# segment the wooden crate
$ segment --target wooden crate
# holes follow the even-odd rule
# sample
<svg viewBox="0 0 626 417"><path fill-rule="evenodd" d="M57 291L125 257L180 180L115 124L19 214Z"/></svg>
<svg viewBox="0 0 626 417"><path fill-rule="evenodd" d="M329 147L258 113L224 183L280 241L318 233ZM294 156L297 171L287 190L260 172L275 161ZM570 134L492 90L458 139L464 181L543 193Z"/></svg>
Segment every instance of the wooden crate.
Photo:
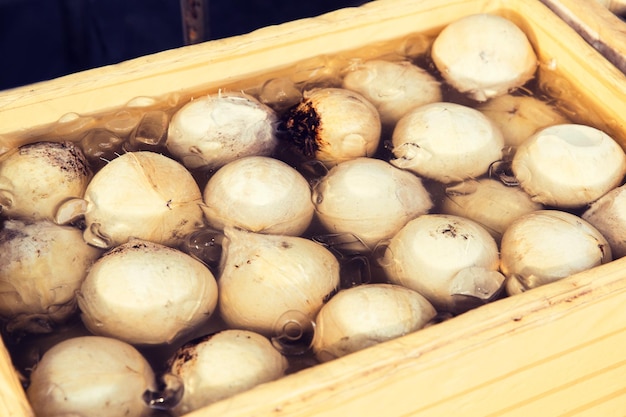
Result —
<svg viewBox="0 0 626 417"><path fill-rule="evenodd" d="M626 2L622 0L617 1L607 0L591 0L587 1L573 0L541 0L547 6L573 28L591 45L604 55L607 59L624 72L626 72L626 23L615 14L626 14Z"/></svg>
<svg viewBox="0 0 626 417"><path fill-rule="evenodd" d="M415 333L297 373L191 413L187 417L284 416L572 416L622 416L626 415L626 313L626 259L622 259L543 287L478 308L453 319ZM260 80L290 74L305 78L324 70L329 55L374 57L404 48L406 38L422 33L433 34L457 18L480 11L499 14L515 21L528 35L540 57L539 80L556 99L569 103L567 108L576 119L607 131L626 148L626 112L622 111L626 90L626 77L539 0L379 0L355 9L345 9L319 17L261 29L251 34L168 51L122 63L0 93L0 150L36 140L45 132L50 137L76 137L83 129L100 125L136 97L149 97L134 101L133 107L175 107L195 95L221 88L253 88ZM4 346L0 346L0 415L22 417L32 415Z"/></svg>

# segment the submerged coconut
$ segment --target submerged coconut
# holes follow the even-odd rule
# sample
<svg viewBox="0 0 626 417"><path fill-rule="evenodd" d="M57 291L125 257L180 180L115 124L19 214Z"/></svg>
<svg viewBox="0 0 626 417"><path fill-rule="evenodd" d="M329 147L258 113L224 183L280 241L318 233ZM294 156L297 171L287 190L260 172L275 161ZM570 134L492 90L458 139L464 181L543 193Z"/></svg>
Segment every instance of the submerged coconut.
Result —
<svg viewBox="0 0 626 417"><path fill-rule="evenodd" d="M412 173L395 167L387 162L372 158L358 158L343 162L334 167L315 185L313 196L317 218L328 232L356 236L361 243L352 245L343 245L344 249L367 252L372 251L380 241L391 237L410 220L429 211L433 206L433 202L421 179Z"/></svg>
<svg viewBox="0 0 626 417"><path fill-rule="evenodd" d="M220 92L191 100L173 115L168 130L166 145L169 152L189 169L216 169L242 156L260 155L266 156L272 154L277 144L275 130L277 118L273 110L250 95L234 92Z"/></svg>
<svg viewBox="0 0 626 417"><path fill-rule="evenodd" d="M559 112L555 106L534 96L505 94L494 98L479 106L477 109L487 116L496 124L503 134L505 145L515 148L521 144L540 129L553 125L558 124L568 123L568 119Z"/></svg>
<svg viewBox="0 0 626 417"><path fill-rule="evenodd" d="M88 165L87 160L80 148L71 142L38 142L32 144L24 145L0 157L0 214L9 218L14 218L26 220L40 220L44 219L53 220L59 207L65 200L73 198L82 198L88 183L92 177L92 173Z"/></svg>
<svg viewBox="0 0 626 417"><path fill-rule="evenodd" d="M189 342L176 351L169 364L168 371L182 379L184 391L181 401L172 410L175 415L182 415L249 389L260 384L278 379L284 375L288 365L287 359L276 350L267 338L257 333L245 330L229 329Z"/></svg>
<svg viewBox="0 0 626 417"><path fill-rule="evenodd" d="M286 135L301 151L307 157L314 158L326 166L331 167L343 161L366 156L373 156L378 149L382 127L379 113L372 103L358 93L344 88L318 88L304 92L303 100L289 111L285 117Z"/></svg>
<svg viewBox="0 0 626 417"><path fill-rule="evenodd" d="M389 162L394 166L411 171L423 177L446 183L460 181L470 178L477 178L486 173L492 163L502 158L504 142L502 134L495 124L481 112L471 107L449 102L438 102L424 105L413 109L398 121L392 135L393 157Z"/></svg>
<svg viewBox="0 0 626 417"><path fill-rule="evenodd" d="M323 306L315 320L316 327L313 342L313 349L319 361L328 361L407 334L422 328L436 315L436 311L429 301L417 292L403 286L388 284L368 284L354 287L340 291Z"/></svg>
<svg viewBox="0 0 626 417"><path fill-rule="evenodd" d="M516 186L508 186L495 179L489 178L482 178L478 180L468 180L446 188L445 195L441 208L442 214L450 214L465 217L477 222L487 229L494 238L499 242L505 230L514 220L523 215L543 208L543 205L532 200L531 196Z"/></svg>
<svg viewBox="0 0 626 417"><path fill-rule="evenodd" d="M612 255L610 245L601 233L585 220L573 214L557 210L541 210L521 216L509 226L503 235L501 245L501 270L507 277L506 291L511 295L544 285L611 261Z"/></svg>
<svg viewBox="0 0 626 417"><path fill-rule="evenodd" d="M389 242L380 261L390 281L395 284L402 285L415 290L424 296L440 311L459 313L493 300L501 291L505 278L498 270L500 261L498 247L494 239L485 228L473 221L459 216L439 214L425 214L407 223Z"/></svg>
<svg viewBox="0 0 626 417"><path fill-rule="evenodd" d="M179 340L207 322L211 316L217 304L217 284L213 275L205 265L179 250L139 239L134 239L105 253L90 269L78 292L78 302L83 322L94 334L112 337L137 345L172 343Z"/></svg>
<svg viewBox="0 0 626 417"><path fill-rule="evenodd" d="M155 374L147 360L132 346L116 339L96 336L80 336L60 342L47 351L32 372L27 393L29 401L38 417L78 416L107 417L130 416L135 417L148 417L154 412L143 399L144 392L156 390Z"/></svg>
<svg viewBox="0 0 626 417"><path fill-rule="evenodd" d="M94 175L85 192L84 198L69 200L57 211L56 222L66 224L84 215L86 226L84 237L88 243L101 248L110 248L126 242L133 237L171 246L179 245L186 235L203 225L203 214L201 209L202 197L200 189L189 171L175 160L154 152L144 151L126 153L113 160Z"/></svg>
<svg viewBox="0 0 626 417"><path fill-rule="evenodd" d="M204 203L202 208L209 226L222 231L226 226L237 227L258 233L283 234L296 236L302 234L308 227L313 217L314 207L311 198L311 190L307 181L298 171L282 161L273 158L261 156L242 157L222 167L210 178L203 192Z"/></svg>
<svg viewBox="0 0 626 417"><path fill-rule="evenodd" d="M267 336L273 335L277 321L290 310L301 312L312 320L328 297L338 287L340 278L338 260L326 248L310 240L300 237L259 234L226 227L223 255L218 279L219 289L219 309L222 317L230 327L251 330Z"/></svg>
<svg viewBox="0 0 626 417"><path fill-rule="evenodd" d="M626 153L614 139L604 132L594 127L578 124L560 124L541 129L519 146L512 161L511 168L521 187L539 203L564 209L569 208L579 208L592 202L619 185L623 180L626 173Z"/></svg>
<svg viewBox="0 0 626 417"><path fill-rule="evenodd" d="M85 243L81 231L74 227L62 226L46 220L27 222L16 220L6 220L0 233L0 317L6 321L8 331L51 332L56 325L65 322L76 310L76 302L75 293L80 287L87 274L88 269L100 255L102 251Z"/></svg>
<svg viewBox="0 0 626 417"><path fill-rule="evenodd" d="M361 94L373 104L379 112L382 125L392 129L399 119L410 110L415 107L433 102L442 101L442 93L440 83L436 78L427 71L408 61L400 61L370 60L352 65L348 70L343 80L343 87Z"/></svg>
<svg viewBox="0 0 626 417"><path fill-rule="evenodd" d="M610 245L614 259L620 258L626 256L626 185L623 185L610 191L592 203L582 215L582 218L595 227L606 238Z"/></svg>
<svg viewBox="0 0 626 417"><path fill-rule="evenodd" d="M465 16L447 25L436 38L432 46L432 59L445 80L456 89L478 101L485 101L490 98L499 96L523 85L534 76L538 63L536 55L530 42L525 33L511 20L494 14L483 13Z"/></svg>

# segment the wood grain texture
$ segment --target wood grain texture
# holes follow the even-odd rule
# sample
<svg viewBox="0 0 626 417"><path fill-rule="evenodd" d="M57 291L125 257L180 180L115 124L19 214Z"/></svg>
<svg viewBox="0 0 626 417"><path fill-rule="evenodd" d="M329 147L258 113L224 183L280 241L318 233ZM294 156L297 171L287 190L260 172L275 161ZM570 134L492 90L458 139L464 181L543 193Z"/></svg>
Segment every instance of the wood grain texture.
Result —
<svg viewBox="0 0 626 417"><path fill-rule="evenodd" d="M19 378L12 365L10 357L8 352L4 345L0 345L0 415L10 417L35 417L25 395Z"/></svg>
<svg viewBox="0 0 626 417"><path fill-rule="evenodd" d="M626 23L614 14L626 12L626 4L622 1L610 1L550 0L541 0L547 6L578 32L591 45L622 71L626 73Z"/></svg>

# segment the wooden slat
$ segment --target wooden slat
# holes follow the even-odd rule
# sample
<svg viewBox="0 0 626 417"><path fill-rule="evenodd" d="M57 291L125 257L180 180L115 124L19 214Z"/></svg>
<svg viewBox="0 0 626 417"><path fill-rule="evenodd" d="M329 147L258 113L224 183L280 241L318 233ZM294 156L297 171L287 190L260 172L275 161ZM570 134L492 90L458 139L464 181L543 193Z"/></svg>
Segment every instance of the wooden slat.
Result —
<svg viewBox="0 0 626 417"><path fill-rule="evenodd" d="M13 417L35 417L26 398L20 381L13 367L7 350L4 345L0 343L0 416Z"/></svg>
<svg viewBox="0 0 626 417"><path fill-rule="evenodd" d="M577 0L541 0L546 5L577 31L595 48L622 71L626 73L626 25L612 10L623 13L626 9L623 0L618 2L590 0L585 1ZM611 11L608 7L612 7Z"/></svg>

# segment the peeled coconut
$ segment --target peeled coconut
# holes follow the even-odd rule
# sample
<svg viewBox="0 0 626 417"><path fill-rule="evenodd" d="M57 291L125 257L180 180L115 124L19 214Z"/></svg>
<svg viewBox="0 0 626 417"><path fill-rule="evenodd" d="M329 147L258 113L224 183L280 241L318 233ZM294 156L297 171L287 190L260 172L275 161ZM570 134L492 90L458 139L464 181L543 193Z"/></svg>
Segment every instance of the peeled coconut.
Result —
<svg viewBox="0 0 626 417"><path fill-rule="evenodd" d="M306 157L315 158L327 167L331 167L341 162L359 157L370 157L376 153L380 142L381 128L380 116L375 106L359 93L343 88L317 88L304 92L302 101L291 109L285 117L285 126L287 135Z"/></svg>
<svg viewBox="0 0 626 417"><path fill-rule="evenodd" d="M490 301L501 292L505 278L499 271L500 261L498 247L494 239L485 228L473 221L459 216L439 214L425 214L409 222L390 240L380 260L382 266L390 282L408 287L422 294L440 311L459 313Z"/></svg>
<svg viewBox="0 0 626 417"><path fill-rule="evenodd" d="M626 255L626 185L623 185L610 191L592 203L583 213L581 217L593 226L606 238L610 245L614 259L620 258Z"/></svg>
<svg viewBox="0 0 626 417"><path fill-rule="evenodd" d="M179 250L139 239L133 239L104 254L91 268L80 288L78 299L82 319L87 328L94 334L113 337L135 345L150 345L177 342L207 322L215 309L217 302L217 284L214 276L204 264Z"/></svg>
<svg viewBox="0 0 626 417"><path fill-rule="evenodd" d="M421 176L445 183L460 181L470 178L477 178L486 173L492 163L501 159L503 154L504 140L501 132L493 122L478 110L467 106L449 102L437 102L428 104L412 109L397 123L392 135L393 155L390 163L396 167L408 170Z"/></svg>
<svg viewBox="0 0 626 417"><path fill-rule="evenodd" d="M552 125L568 123L568 119L564 116L552 105L533 96L505 94L494 98L479 106L478 109L495 123L503 134L505 146L509 146L514 148L518 146L539 130Z"/></svg>
<svg viewBox="0 0 626 417"><path fill-rule="evenodd" d="M214 170L242 156L260 155L268 156L273 153L278 141L275 133L277 118L273 110L250 95L236 92L220 92L192 99L172 116L168 129L166 145L168 151L187 168L192 169Z"/></svg>
<svg viewBox="0 0 626 417"><path fill-rule="evenodd" d="M100 417L117 417L121 416L148 417L154 412L143 399L144 392L157 390L154 372L146 359L132 346L116 339L96 336L80 336L63 341L49 349L32 371L26 394L37 417L81 416Z"/></svg>
<svg viewBox="0 0 626 417"><path fill-rule="evenodd" d="M181 400L171 411L176 415L182 415L252 388L260 384L278 379L284 375L288 365L287 359L277 350L266 337L252 331L233 329L227 329L190 342L179 348L174 354L168 365L169 372L181 379L185 390Z"/></svg>
<svg viewBox="0 0 626 417"><path fill-rule="evenodd" d="M459 91L478 101L484 101L503 94L522 86L534 76L538 64L536 55L530 42L525 33L512 21L498 15L482 13L463 17L447 25L436 38L431 48L431 57L446 82Z"/></svg>
<svg viewBox="0 0 626 417"><path fill-rule="evenodd" d="M254 331L267 336L273 336L276 328L280 326L279 319L291 311L298 312L312 320L329 296L338 288L340 279L338 261L328 249L308 239L300 237L260 234L230 228L226 228L223 253L218 280L219 290L219 309L221 316L230 327Z"/></svg>
<svg viewBox="0 0 626 417"><path fill-rule="evenodd" d="M65 200L73 198L81 198L92 176L87 160L81 149L71 142L38 142L32 144L24 145L12 151L7 152L0 157L0 214L6 217L27 220L53 220L59 207Z"/></svg>
<svg viewBox="0 0 626 417"><path fill-rule="evenodd" d="M626 173L626 153L614 139L604 132L594 127L578 124L562 124L548 127L540 130L519 146L512 161L511 168L521 187L539 203L563 209L572 208L579 208L594 201L621 184Z"/></svg>
<svg viewBox="0 0 626 417"><path fill-rule="evenodd" d="M359 240L359 244L344 245L344 249L367 252L372 251L380 241L391 237L410 220L429 211L434 206L430 196L423 184L422 179L410 172L397 168L382 160L362 157L343 162L334 167L315 185L313 193L316 215L323 227L330 233L353 235Z"/></svg>
<svg viewBox="0 0 626 417"><path fill-rule="evenodd" d="M113 160L96 173L86 189L84 198L67 201L56 214L56 222L63 224L84 216L86 227L84 234L85 241L92 245L106 249L125 243L132 237L170 246L177 246L182 242L185 236L204 224L203 215L200 205L202 201L202 195L198 185L189 171L178 162L161 154L147 151L126 153Z"/></svg>
<svg viewBox="0 0 626 417"><path fill-rule="evenodd" d="M345 74L342 84L344 88L360 93L376 107L379 112L382 125L392 128L403 115L414 107L433 102L438 102L442 100L442 95L440 83L436 78L427 71L408 61L369 60L352 65Z"/></svg>
<svg viewBox="0 0 626 417"><path fill-rule="evenodd" d="M450 186L445 189L445 196L441 205L441 213L450 214L468 218L477 222L487 229L494 238L499 242L506 228L516 219L527 213L542 209L543 205L534 201L522 188L515 186L508 186L493 178L483 178L476 180L468 180Z"/></svg>
<svg viewBox="0 0 626 417"><path fill-rule="evenodd" d="M308 182L298 171L282 161L273 158L261 156L252 156L238 159L220 168L209 180L203 192L203 202L202 209L209 226L222 231L226 226L237 227L255 232L272 234L301 235L308 227L313 217L314 207L311 198L311 189Z"/></svg>
<svg viewBox="0 0 626 417"><path fill-rule="evenodd" d="M558 210L541 210L525 215L514 221L506 230L501 240L501 270L507 278L506 289L511 296L567 277L571 275L611 261L612 257L611 247L602 234L589 223L576 215Z"/></svg>
<svg viewBox="0 0 626 417"><path fill-rule="evenodd" d="M75 312L77 307L75 295L86 276L88 270L100 255L102 251L85 243L80 230L73 227L59 225L47 220L32 222L26 222L19 220L6 220L0 231L0 316L5 322L9 331L21 330L30 332L45 333L52 331L56 325L63 323Z"/></svg>
<svg viewBox="0 0 626 417"><path fill-rule="evenodd" d="M325 362L410 333L422 328L436 315L436 311L429 301L417 292L405 287L389 284L368 284L341 290L324 305L316 317L314 337L312 347L318 360Z"/></svg>

